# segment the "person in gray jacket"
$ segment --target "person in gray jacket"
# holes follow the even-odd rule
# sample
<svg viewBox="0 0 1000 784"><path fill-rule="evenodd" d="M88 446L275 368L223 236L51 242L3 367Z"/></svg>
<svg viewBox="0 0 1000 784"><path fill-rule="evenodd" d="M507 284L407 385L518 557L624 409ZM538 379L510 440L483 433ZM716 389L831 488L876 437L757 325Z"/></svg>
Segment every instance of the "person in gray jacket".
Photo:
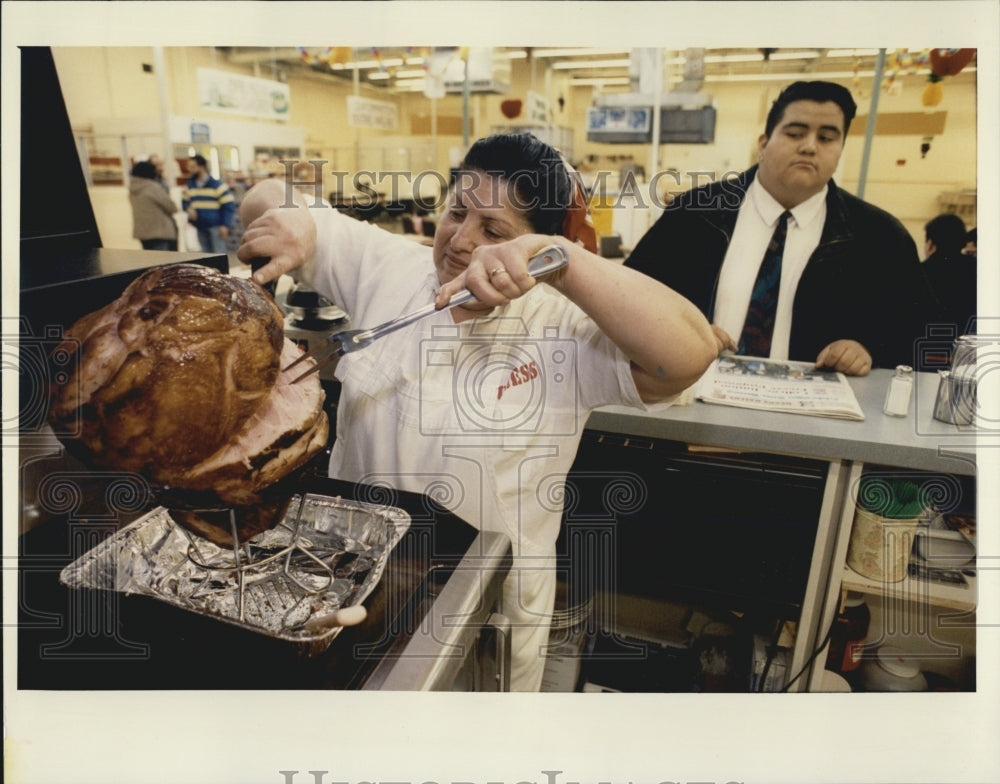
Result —
<svg viewBox="0 0 1000 784"><path fill-rule="evenodd" d="M178 229L173 216L180 210L158 181L156 167L151 161L140 161L132 168L129 192L129 197L133 214L133 237L140 240L143 248L147 250L167 250L176 251L178 247Z"/></svg>

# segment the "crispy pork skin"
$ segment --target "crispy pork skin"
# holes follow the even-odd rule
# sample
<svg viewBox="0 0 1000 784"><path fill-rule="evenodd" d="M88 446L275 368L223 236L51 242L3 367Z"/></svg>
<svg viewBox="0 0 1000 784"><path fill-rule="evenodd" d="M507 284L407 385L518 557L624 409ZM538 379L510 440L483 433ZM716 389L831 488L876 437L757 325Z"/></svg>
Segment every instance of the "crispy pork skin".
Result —
<svg viewBox="0 0 1000 784"><path fill-rule="evenodd" d="M262 508L264 490L296 469L324 447L328 434L323 391L315 375L293 385L280 368L297 356L299 349L283 336L283 314L269 295L256 284L193 263L155 267L133 282L115 302L82 318L66 332L63 350L80 346L68 382L53 390L49 420L68 448L93 467L138 472L156 486L195 491L218 499L222 505Z"/></svg>

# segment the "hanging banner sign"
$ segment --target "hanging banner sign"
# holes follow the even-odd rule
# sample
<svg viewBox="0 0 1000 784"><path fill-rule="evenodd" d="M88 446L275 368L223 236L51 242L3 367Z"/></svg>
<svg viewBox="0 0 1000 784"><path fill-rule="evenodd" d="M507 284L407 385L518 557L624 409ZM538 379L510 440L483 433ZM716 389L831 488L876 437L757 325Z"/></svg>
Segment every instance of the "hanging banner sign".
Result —
<svg viewBox="0 0 1000 784"><path fill-rule="evenodd" d="M347 96L348 125L352 127L377 128L383 130L398 130L399 125L398 108L394 103L369 99L356 96Z"/></svg>
<svg viewBox="0 0 1000 784"><path fill-rule="evenodd" d="M550 108L548 100L544 96L532 91L528 91L526 98L526 119L529 124L548 124L550 121Z"/></svg>
<svg viewBox="0 0 1000 784"><path fill-rule="evenodd" d="M288 85L277 81L245 76L230 72L204 68L197 68L197 78L200 108L221 112L288 121L290 108L290 94Z"/></svg>

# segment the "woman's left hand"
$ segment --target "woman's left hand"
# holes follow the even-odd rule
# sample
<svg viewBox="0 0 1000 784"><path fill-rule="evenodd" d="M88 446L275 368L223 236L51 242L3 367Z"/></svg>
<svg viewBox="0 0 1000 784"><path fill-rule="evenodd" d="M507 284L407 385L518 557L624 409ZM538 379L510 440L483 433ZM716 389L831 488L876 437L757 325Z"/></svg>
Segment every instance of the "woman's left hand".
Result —
<svg viewBox="0 0 1000 784"><path fill-rule="evenodd" d="M438 308L444 307L453 295L467 288L482 305L493 307L504 305L530 291L538 282L560 274L562 270L540 278L533 277L528 270L529 261L537 252L554 243L554 238L540 235L523 235L513 240L493 245L481 245L474 250L465 272L446 283L439 289L435 303Z"/></svg>

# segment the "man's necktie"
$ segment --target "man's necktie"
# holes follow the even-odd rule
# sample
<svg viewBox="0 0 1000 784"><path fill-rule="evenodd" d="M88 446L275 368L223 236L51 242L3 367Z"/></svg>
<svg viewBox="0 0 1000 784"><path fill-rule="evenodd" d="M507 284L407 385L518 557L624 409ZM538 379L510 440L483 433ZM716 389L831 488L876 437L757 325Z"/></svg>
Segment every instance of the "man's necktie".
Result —
<svg viewBox="0 0 1000 784"><path fill-rule="evenodd" d="M738 348L739 354L751 356L769 357L780 285L782 257L787 233L788 220L792 215L787 210L779 218L776 228L763 257L752 292L748 310Z"/></svg>

